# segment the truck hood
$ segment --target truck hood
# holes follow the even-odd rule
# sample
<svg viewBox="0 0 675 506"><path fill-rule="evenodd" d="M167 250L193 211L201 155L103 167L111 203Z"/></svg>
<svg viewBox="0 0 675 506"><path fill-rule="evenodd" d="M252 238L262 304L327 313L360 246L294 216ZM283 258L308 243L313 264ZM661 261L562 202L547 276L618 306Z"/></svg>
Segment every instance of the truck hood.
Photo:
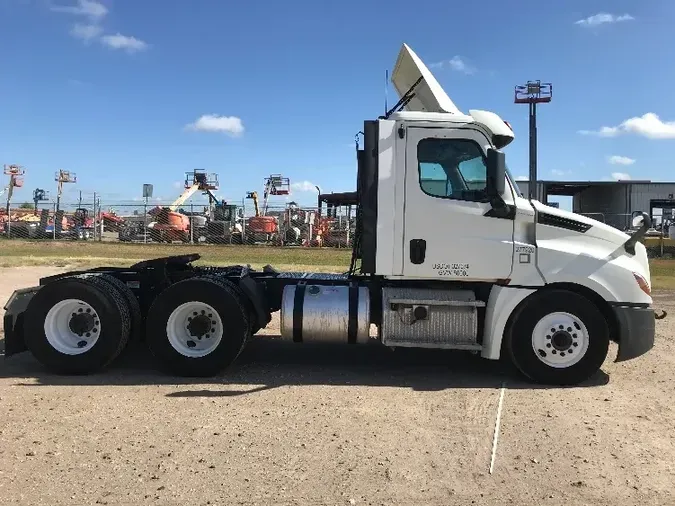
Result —
<svg viewBox="0 0 675 506"><path fill-rule="evenodd" d="M589 265L595 266L588 273L589 277L597 276L597 271L604 269L617 269L612 276L616 277L621 272L627 271L634 274L639 274L651 285L651 280L649 262L645 245L638 241L635 245L635 254L629 253L624 246L630 235L596 220L574 213L547 206L533 199L532 204L537 212L537 245L540 251L538 265L545 271L544 276L547 280L551 279L552 273L559 273L561 266L572 265L578 266L591 259L601 260L600 265L591 260ZM569 261L573 257L578 263ZM550 261L546 265L547 257Z"/></svg>
<svg viewBox="0 0 675 506"><path fill-rule="evenodd" d="M568 222L588 225L591 227L583 234L587 237L591 237L605 241L617 246L621 246L629 237L629 235L609 225L585 216L556 208L548 206L533 199L532 203L538 213L560 218Z"/></svg>

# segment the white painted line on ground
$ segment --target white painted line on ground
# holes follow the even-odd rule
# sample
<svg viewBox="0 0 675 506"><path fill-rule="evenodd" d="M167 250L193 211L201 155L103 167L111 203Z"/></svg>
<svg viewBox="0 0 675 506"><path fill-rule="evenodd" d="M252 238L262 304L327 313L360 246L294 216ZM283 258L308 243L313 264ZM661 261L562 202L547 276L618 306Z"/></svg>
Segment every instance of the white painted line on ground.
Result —
<svg viewBox="0 0 675 506"><path fill-rule="evenodd" d="M489 474L493 473L494 464L496 456L497 446L500 429L500 424L503 402L505 390L505 383L503 383L500 392L495 424L493 439L491 461L490 463Z"/></svg>

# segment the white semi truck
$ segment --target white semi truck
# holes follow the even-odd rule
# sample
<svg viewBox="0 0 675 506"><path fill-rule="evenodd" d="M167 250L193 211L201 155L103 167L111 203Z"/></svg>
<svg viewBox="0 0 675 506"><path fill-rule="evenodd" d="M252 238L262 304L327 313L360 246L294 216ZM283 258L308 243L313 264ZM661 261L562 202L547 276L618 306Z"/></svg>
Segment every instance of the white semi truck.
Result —
<svg viewBox="0 0 675 506"><path fill-rule="evenodd" d="M205 267L192 265L198 254L148 260L125 268L102 268L41 278L39 286L16 291L7 303L4 324L6 357L28 350L49 369L59 373L92 373L112 363L130 339L143 339L166 370L179 375L212 376L233 362L253 335L270 322L272 313L280 311L281 337L297 343L315 341L355 344L377 339L387 347L414 347L468 350L494 361L506 355L529 380L551 384L577 384L595 373L606 359L610 340L618 343L617 361L632 359L649 351L654 344L655 318L650 291L650 273L646 252L639 240L650 224L646 214L641 228L630 236L603 223L523 198L500 150L514 139L512 128L495 113L479 110L461 113L419 57L403 44L391 77L401 101L383 117L364 122L362 147L358 147L358 225L348 274L278 272L269 266L258 272L245 266Z"/></svg>

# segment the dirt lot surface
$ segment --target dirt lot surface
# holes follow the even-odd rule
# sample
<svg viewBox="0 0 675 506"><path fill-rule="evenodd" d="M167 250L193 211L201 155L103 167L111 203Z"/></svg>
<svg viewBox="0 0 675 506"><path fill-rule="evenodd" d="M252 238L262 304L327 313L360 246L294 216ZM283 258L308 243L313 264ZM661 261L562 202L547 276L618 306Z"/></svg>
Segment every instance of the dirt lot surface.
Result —
<svg viewBox="0 0 675 506"><path fill-rule="evenodd" d="M46 373L27 353L0 361L0 504L44 505L79 504L270 504L543 505L675 505L675 338L675 297L665 293L656 295L657 306L671 311L671 316L657 323L657 347L647 356L624 364L613 364L614 346L602 373L587 385L565 389L538 388L522 382L507 366L459 353L417 350L389 350L378 345L359 347L293 345L270 339L255 340L228 372L210 381L191 381L156 373L150 355L140 347L131 348L108 372L86 377L58 377ZM13 289L37 283L38 278L58 270L32 267L0 270L0 301L4 303ZM500 388L505 385L500 435L493 475L488 472ZM274 336L277 319L267 332Z"/></svg>

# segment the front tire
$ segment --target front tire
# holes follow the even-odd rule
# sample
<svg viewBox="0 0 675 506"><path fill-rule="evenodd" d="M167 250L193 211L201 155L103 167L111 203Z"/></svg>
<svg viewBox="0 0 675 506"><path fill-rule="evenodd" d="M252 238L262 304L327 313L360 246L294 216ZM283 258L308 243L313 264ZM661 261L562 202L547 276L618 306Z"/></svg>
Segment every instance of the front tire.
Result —
<svg viewBox="0 0 675 506"><path fill-rule="evenodd" d="M573 385L585 381L598 371L607 357L609 344L609 328L603 315L594 303L582 295L566 290L547 290L530 298L517 310L505 340L506 350L515 366L528 378L538 383L558 385Z"/></svg>

